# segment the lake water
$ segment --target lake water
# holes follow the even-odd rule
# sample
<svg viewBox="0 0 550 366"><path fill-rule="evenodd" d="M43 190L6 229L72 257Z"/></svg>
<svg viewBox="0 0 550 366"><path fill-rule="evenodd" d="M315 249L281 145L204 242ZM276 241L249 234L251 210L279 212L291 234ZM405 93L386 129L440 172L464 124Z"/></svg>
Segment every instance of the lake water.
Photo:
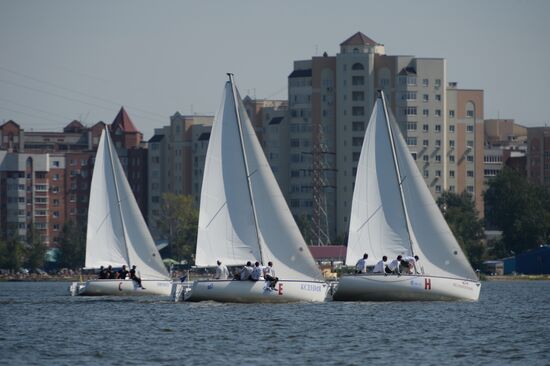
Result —
<svg viewBox="0 0 550 366"><path fill-rule="evenodd" d="M550 281L519 281L515 282L483 282L480 302L470 303L447 302L411 303L330 302L319 304L255 304L177 303L150 298L97 298L69 297L67 283L0 283L0 364L13 365L110 365L219 365L363 365L367 364L454 365L550 365Z"/></svg>

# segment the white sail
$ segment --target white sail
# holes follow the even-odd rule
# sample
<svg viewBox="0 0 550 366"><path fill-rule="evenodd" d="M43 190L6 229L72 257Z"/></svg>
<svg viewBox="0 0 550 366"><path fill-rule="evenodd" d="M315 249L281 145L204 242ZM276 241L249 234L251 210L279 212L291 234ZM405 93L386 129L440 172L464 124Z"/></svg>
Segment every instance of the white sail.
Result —
<svg viewBox="0 0 550 366"><path fill-rule="evenodd" d="M411 249L394 165L391 146L385 120L385 115L382 103L376 102L365 135L357 171L351 211L348 244L346 256L346 263L351 266L366 253L370 254L367 263L373 265L385 255L389 258L394 258L399 254L411 254Z"/></svg>
<svg viewBox="0 0 550 366"><path fill-rule="evenodd" d="M93 268L106 267L110 265L117 268L127 263L128 255L123 235L122 221L118 207L118 200L115 186L113 182L113 167L108 144L104 137L105 132L103 130L96 155L91 185L88 213L85 268Z"/></svg>
<svg viewBox="0 0 550 366"><path fill-rule="evenodd" d="M225 87L222 103L213 126L209 144L202 187L196 262L199 266L213 266L218 258L230 265L238 265L250 260L259 260L265 264L272 260L278 277L286 279L322 279L321 275L301 235L275 179L238 94L234 96L232 83L228 82ZM242 146L236 110L239 114L242 131ZM236 99L239 108L234 108Z"/></svg>
<svg viewBox="0 0 550 366"><path fill-rule="evenodd" d="M135 265L142 279L151 280L165 280L170 279L135 199L108 133L103 130L95 162L90 199L87 240L86 267L111 266L119 266L123 264L130 266Z"/></svg>
<svg viewBox="0 0 550 366"><path fill-rule="evenodd" d="M427 275L476 279L474 272L444 219L428 189L411 155L404 139L395 123L390 121L403 190L403 201L401 198L388 129L381 96L376 102L366 133L359 163L350 219L350 229L346 262L352 264L365 253L369 253L369 260L371 264L385 255L390 259L395 258L398 254L409 255L417 255L421 258L419 264Z"/></svg>
<svg viewBox="0 0 550 366"><path fill-rule="evenodd" d="M231 85L227 82L222 98L221 104L212 127L205 164L201 194L196 254L195 263L199 266L215 266L218 259L227 265L241 265L247 261L256 261L261 259L250 198L247 186L247 179L234 104L234 100L231 90Z"/></svg>

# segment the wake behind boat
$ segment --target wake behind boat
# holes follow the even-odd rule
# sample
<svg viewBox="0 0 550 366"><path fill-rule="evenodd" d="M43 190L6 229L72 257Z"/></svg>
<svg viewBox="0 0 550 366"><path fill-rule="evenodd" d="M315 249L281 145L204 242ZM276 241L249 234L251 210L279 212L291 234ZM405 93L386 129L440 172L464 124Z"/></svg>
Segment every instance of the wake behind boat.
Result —
<svg viewBox="0 0 550 366"><path fill-rule="evenodd" d="M96 156L92 179L88 215L85 267L91 269L111 266L115 268L125 266L130 267L136 265L143 286L130 279L99 279L72 283L70 287L70 295L107 295L111 296L148 295L170 296L172 289L172 282L140 211L117 155L109 134L105 128L102 133Z"/></svg>
<svg viewBox="0 0 550 366"><path fill-rule="evenodd" d="M376 300L381 301L404 300L479 300L480 282L451 231L430 193L419 171L397 126L389 120L384 94L381 90L366 131L358 167L352 205L346 263L353 263L365 253L369 253L368 264L373 265L385 255L392 259L400 255L411 256L418 255L420 260L415 266L415 275L402 275L366 274L343 276L340 280L333 299L346 301L355 300Z"/></svg>
<svg viewBox="0 0 550 366"><path fill-rule="evenodd" d="M188 301L257 302L324 301L329 288L313 259L290 212L257 138L230 73L226 84L221 104L212 128L205 165L201 197L196 255L196 265L200 267L215 267L217 259L228 266L242 266L248 261L257 261L264 264L271 260L279 280L271 290L267 281L231 280L196 280L189 291L175 291Z"/></svg>

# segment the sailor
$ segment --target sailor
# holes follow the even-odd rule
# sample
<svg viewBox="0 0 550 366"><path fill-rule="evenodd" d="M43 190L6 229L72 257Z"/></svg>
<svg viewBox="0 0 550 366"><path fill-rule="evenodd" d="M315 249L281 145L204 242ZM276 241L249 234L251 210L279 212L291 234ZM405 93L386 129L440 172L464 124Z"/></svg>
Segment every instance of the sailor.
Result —
<svg viewBox="0 0 550 366"><path fill-rule="evenodd" d="M136 265L133 265L131 270L130 271L130 278L137 283L140 288L145 289L142 285L141 280L136 274Z"/></svg>
<svg viewBox="0 0 550 366"><path fill-rule="evenodd" d="M403 257L402 261L403 267L405 267L407 271L408 274L415 274L413 273L419 274L416 270L416 263L419 259L419 258L416 254L414 257L410 256L407 256ZM406 266L404 265L406 262Z"/></svg>
<svg viewBox="0 0 550 366"><path fill-rule="evenodd" d="M115 274L112 269L112 267L113 266L109 265L106 271L106 278L110 279L114 279L115 278Z"/></svg>
<svg viewBox="0 0 550 366"><path fill-rule="evenodd" d="M98 277L100 279L107 279L108 277L107 271L106 270L103 265L99 267L101 268L100 269Z"/></svg>
<svg viewBox="0 0 550 366"><path fill-rule="evenodd" d="M125 265L123 265L121 269L116 274L116 278L119 279L126 279L128 272Z"/></svg>
<svg viewBox="0 0 550 366"><path fill-rule="evenodd" d="M229 274L229 272L227 266L223 264L222 263L220 260L217 260L217 264L216 271L214 277L214 279L220 279L224 280L228 278Z"/></svg>
<svg viewBox="0 0 550 366"><path fill-rule="evenodd" d="M383 256L381 260L377 262L373 270L373 273L385 273L386 268L387 256Z"/></svg>
<svg viewBox="0 0 550 366"><path fill-rule="evenodd" d="M264 278L262 276L263 274L263 272L262 267L258 261L256 261L250 277L251 280L253 281L257 281Z"/></svg>
<svg viewBox="0 0 550 366"><path fill-rule="evenodd" d="M366 252L363 256L363 258L359 259L356 265L356 273L366 273L367 271L367 261L368 255Z"/></svg>
<svg viewBox="0 0 550 366"><path fill-rule="evenodd" d="M247 261L246 265L241 269L240 275L240 279L243 280L249 280L252 273L253 270L252 265L250 261Z"/></svg>
<svg viewBox="0 0 550 366"><path fill-rule="evenodd" d="M390 272L388 273L392 273L400 275L400 271L399 267L401 263L402 257L401 255L398 255L397 258L391 261L388 266L387 266Z"/></svg>
<svg viewBox="0 0 550 366"><path fill-rule="evenodd" d="M276 277L275 272L273 268L273 264L270 260L267 265L263 270L263 275L265 280L269 282L269 286L272 290L275 286L275 285L278 281L278 277Z"/></svg>

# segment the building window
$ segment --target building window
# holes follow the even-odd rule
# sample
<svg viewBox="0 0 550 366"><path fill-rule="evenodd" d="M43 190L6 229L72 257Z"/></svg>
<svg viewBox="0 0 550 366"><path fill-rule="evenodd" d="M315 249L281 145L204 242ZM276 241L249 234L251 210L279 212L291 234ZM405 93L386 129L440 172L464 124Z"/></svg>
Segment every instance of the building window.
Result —
<svg viewBox="0 0 550 366"><path fill-rule="evenodd" d="M402 94L402 100L416 100L417 96L417 93L413 91L407 91Z"/></svg>
<svg viewBox="0 0 550 366"><path fill-rule="evenodd" d="M423 141L423 146L427 147L428 145L429 147L429 140L425 139Z"/></svg>
<svg viewBox="0 0 550 366"><path fill-rule="evenodd" d="M417 158L417 153L416 152L412 152L411 155L414 161L415 160L416 162Z"/></svg>
<svg viewBox="0 0 550 366"><path fill-rule="evenodd" d="M352 85L357 86L364 85L364 77L362 76L353 76L352 79Z"/></svg>
<svg viewBox="0 0 550 366"><path fill-rule="evenodd" d="M454 118L455 116L455 111L453 110L449 110L449 117Z"/></svg>
<svg viewBox="0 0 550 366"><path fill-rule="evenodd" d="M423 132L429 132L429 125L427 124L423 124Z"/></svg>
<svg viewBox="0 0 550 366"><path fill-rule="evenodd" d="M449 191L451 192L455 192L455 186L454 185L450 185L449 187Z"/></svg>
<svg viewBox="0 0 550 366"><path fill-rule="evenodd" d="M441 111L440 109L436 109L435 112L435 116L440 117L441 115Z"/></svg>
<svg viewBox="0 0 550 366"><path fill-rule="evenodd" d="M435 188L435 192L437 193L441 193L441 187L440 185L436 185Z"/></svg>
<svg viewBox="0 0 550 366"><path fill-rule="evenodd" d="M429 79L424 78L422 82L422 83L424 87L428 87L429 85Z"/></svg>
<svg viewBox="0 0 550 366"><path fill-rule="evenodd" d="M435 131L436 133L440 133L441 131L441 126L440 124L436 124L435 127Z"/></svg>
<svg viewBox="0 0 550 366"><path fill-rule="evenodd" d="M290 146L293 147L299 147L300 145L300 140L295 138L294 138L290 140Z"/></svg>
<svg viewBox="0 0 550 366"><path fill-rule="evenodd" d="M470 177L474 177L474 172L472 170L468 170L467 172L467 176Z"/></svg>
<svg viewBox="0 0 550 366"><path fill-rule="evenodd" d="M435 87L438 88L441 86L441 79L435 79Z"/></svg>
<svg viewBox="0 0 550 366"><path fill-rule="evenodd" d="M424 178L429 178L429 172L428 170L424 170L423 172Z"/></svg>
<svg viewBox="0 0 550 366"><path fill-rule="evenodd" d="M468 193L472 193L473 195L474 191L474 187L470 185L466 187L468 188L467 189Z"/></svg>
<svg viewBox="0 0 550 366"><path fill-rule="evenodd" d="M450 132L454 133L455 131L455 126L453 125L449 125L449 132Z"/></svg>
<svg viewBox="0 0 550 366"><path fill-rule="evenodd" d="M407 140L407 145L412 146L416 146L417 144L417 138L415 137L407 137L406 142Z"/></svg>
<svg viewBox="0 0 550 366"><path fill-rule="evenodd" d="M423 94L423 102L428 102L429 100L429 95L427 94Z"/></svg>
<svg viewBox="0 0 550 366"><path fill-rule="evenodd" d="M417 107L411 107L413 106L409 107L403 108L403 115L407 116L416 115L417 115Z"/></svg>
<svg viewBox="0 0 550 366"><path fill-rule="evenodd" d="M57 168L60 167L60 162L56 160L55 160L53 161L52 162L52 166Z"/></svg>
<svg viewBox="0 0 550 366"><path fill-rule="evenodd" d="M423 155L423 160L424 162L428 162L429 158L429 156L427 155Z"/></svg>
<svg viewBox="0 0 550 366"><path fill-rule="evenodd" d="M474 126L472 125L467 125L467 132L471 133L474 132Z"/></svg>
<svg viewBox="0 0 550 366"><path fill-rule="evenodd" d="M441 95L440 94L436 94L435 96L435 100L439 102L441 101Z"/></svg>
<svg viewBox="0 0 550 366"><path fill-rule="evenodd" d="M354 63L352 66L352 70L364 70L364 68L363 64L359 63Z"/></svg>
<svg viewBox="0 0 550 366"><path fill-rule="evenodd" d="M455 177L455 171L453 170L449 170L449 177Z"/></svg>
<svg viewBox="0 0 550 366"><path fill-rule="evenodd" d="M467 143L467 147L472 148L473 148L474 143L473 140L468 140Z"/></svg>
<svg viewBox="0 0 550 366"><path fill-rule="evenodd" d="M437 177L441 177L441 170L436 170L435 173L436 178Z"/></svg>
<svg viewBox="0 0 550 366"><path fill-rule="evenodd" d="M466 114L468 118L473 118L474 116L474 111L472 110L468 110Z"/></svg>
<svg viewBox="0 0 550 366"><path fill-rule="evenodd" d="M352 161L354 162L358 162L360 157L360 152L353 152L352 155Z"/></svg>
<svg viewBox="0 0 550 366"><path fill-rule="evenodd" d="M416 85L416 77L414 76L407 76L407 85Z"/></svg>
<svg viewBox="0 0 550 366"><path fill-rule="evenodd" d="M352 94L352 100L355 101L364 101L364 92L360 91L353 91Z"/></svg>
<svg viewBox="0 0 550 366"><path fill-rule="evenodd" d="M442 140L438 139L436 140L435 141L435 146L437 147L441 147L441 141Z"/></svg>
<svg viewBox="0 0 550 366"><path fill-rule="evenodd" d="M360 121L355 121L357 122L352 122L352 130L355 131L364 131L365 127L365 123Z"/></svg>
<svg viewBox="0 0 550 366"><path fill-rule="evenodd" d="M455 160L455 156L453 155L449 155L449 160L450 162L454 162Z"/></svg>
<svg viewBox="0 0 550 366"><path fill-rule="evenodd" d="M424 117L428 117L429 115L429 109L423 109L423 115Z"/></svg>
<svg viewBox="0 0 550 366"><path fill-rule="evenodd" d="M437 162L441 162L441 155L436 155L435 158L436 163Z"/></svg>
<svg viewBox="0 0 550 366"><path fill-rule="evenodd" d="M472 155L468 155L467 157L467 161L469 162L473 162L473 160L474 160Z"/></svg>
<svg viewBox="0 0 550 366"><path fill-rule="evenodd" d="M416 131L417 129L417 122L407 122L407 130L410 131Z"/></svg>
<svg viewBox="0 0 550 366"><path fill-rule="evenodd" d="M362 146L363 142L363 137L353 137L352 140L352 145L355 146Z"/></svg>
<svg viewBox="0 0 550 366"><path fill-rule="evenodd" d="M364 114L364 107L360 106L356 106L352 107L352 115L355 116L363 116Z"/></svg>
<svg viewBox="0 0 550 366"><path fill-rule="evenodd" d="M52 213L52 217L55 218L59 218L59 212L57 211L55 211Z"/></svg>

